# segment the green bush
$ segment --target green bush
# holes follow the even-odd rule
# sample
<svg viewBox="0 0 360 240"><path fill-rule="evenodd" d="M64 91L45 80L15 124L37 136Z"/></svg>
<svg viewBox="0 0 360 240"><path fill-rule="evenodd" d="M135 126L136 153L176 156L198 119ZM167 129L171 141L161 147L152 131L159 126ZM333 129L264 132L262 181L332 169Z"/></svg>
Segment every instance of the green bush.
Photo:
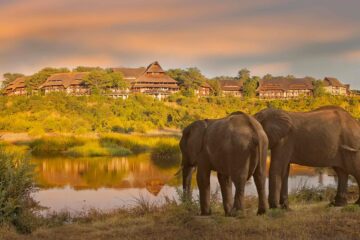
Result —
<svg viewBox="0 0 360 240"><path fill-rule="evenodd" d="M57 136L55 137L44 137L37 139L33 141L29 144L32 154L36 156L52 155L56 155L61 154L68 150L68 149L76 146L80 146L84 144L84 140L78 139L80 138L61 136Z"/></svg>
<svg viewBox="0 0 360 240"><path fill-rule="evenodd" d="M156 146L152 149L151 154L151 159L154 163L156 165L162 168L170 168L175 166L179 166L180 162L180 151L179 147L178 140L174 139L165 139L160 141L159 141Z"/></svg>
<svg viewBox="0 0 360 240"><path fill-rule="evenodd" d="M17 229L19 231L23 233L31 233L34 216L32 210L36 205L29 195L35 190L33 182L33 169L25 157L21 154L12 151L8 151L5 146L0 146L0 224L13 224Z"/></svg>
<svg viewBox="0 0 360 240"><path fill-rule="evenodd" d="M204 98L186 97L177 94L173 95L166 101L159 101L148 96L134 95L125 100L108 98L103 96L78 97L61 94L51 94L44 96L24 96L12 97L0 96L0 130L14 132L28 132L36 136L46 133L69 133L80 134L92 132L103 133L115 132L119 133L142 132L165 128L183 128L194 120L209 118L220 118L236 111L242 111L252 115L267 107L279 108L290 111L308 111L326 105L334 105L343 107L352 114L355 118L360 119L360 112L359 97L326 96L314 98L309 97L289 100L271 100L247 99L232 97L208 97Z"/></svg>

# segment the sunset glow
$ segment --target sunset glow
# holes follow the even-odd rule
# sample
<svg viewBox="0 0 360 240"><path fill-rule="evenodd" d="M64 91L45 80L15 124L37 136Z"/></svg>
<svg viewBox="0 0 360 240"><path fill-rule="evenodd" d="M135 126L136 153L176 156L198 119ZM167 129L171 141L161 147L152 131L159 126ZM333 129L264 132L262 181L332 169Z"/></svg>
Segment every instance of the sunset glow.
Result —
<svg viewBox="0 0 360 240"><path fill-rule="evenodd" d="M154 60L161 62L165 69L172 68L198 67L209 77L224 75L235 76L240 68L247 67L256 75L272 74L279 75L313 76L319 78L326 76L334 76L356 88L360 88L359 76L360 72L360 18L358 12L360 2L355 0L338 1L334 0L299 1L291 0L267 0L241 1L229 0L221 1L209 0L191 1L187 0L151 1L137 0L107 1L83 0L26 0L0 0L0 73L15 72L30 74L48 66L61 67L73 67L81 65L109 67L124 66L134 67L147 65Z"/></svg>

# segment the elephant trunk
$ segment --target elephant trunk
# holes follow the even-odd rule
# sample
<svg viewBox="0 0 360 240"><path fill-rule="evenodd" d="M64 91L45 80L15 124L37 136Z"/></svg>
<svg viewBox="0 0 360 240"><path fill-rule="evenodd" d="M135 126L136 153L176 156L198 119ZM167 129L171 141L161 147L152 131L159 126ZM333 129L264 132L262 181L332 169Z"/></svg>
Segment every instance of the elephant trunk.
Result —
<svg viewBox="0 0 360 240"><path fill-rule="evenodd" d="M191 198L191 188L192 174L194 170L194 167L190 166L183 166L182 172L183 182L183 190L185 199L190 200Z"/></svg>

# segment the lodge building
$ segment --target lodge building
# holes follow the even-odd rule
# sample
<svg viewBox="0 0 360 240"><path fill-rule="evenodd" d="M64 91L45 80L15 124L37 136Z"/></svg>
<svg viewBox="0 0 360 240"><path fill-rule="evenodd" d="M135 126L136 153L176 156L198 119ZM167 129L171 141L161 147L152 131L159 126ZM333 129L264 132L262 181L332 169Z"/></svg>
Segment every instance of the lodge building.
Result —
<svg viewBox="0 0 360 240"><path fill-rule="evenodd" d="M137 78L134 81L130 82L131 86L131 92L136 93L141 93L153 96L158 99L161 99L179 91L179 87L176 80L168 76L157 61L150 64L142 74Z"/></svg>
<svg viewBox="0 0 360 240"><path fill-rule="evenodd" d="M147 67L129 68L122 67L116 68L112 68L112 71L121 73L125 81L129 83L128 89L110 88L106 91L106 95L116 98L121 98L126 99L131 94L136 93L149 95L161 100L170 95L179 91L179 86L176 80L167 75L158 62L156 60ZM273 78L260 80L257 92L260 99L287 99L296 98L304 96L312 96L314 88L313 83L311 78L297 78L275 77ZM66 73L56 73L47 78L45 82L36 89L32 89L33 93L40 91L40 93L47 94L53 92L64 92L70 95L80 96L91 94L91 89L89 85L85 83L84 79L88 72L70 72ZM342 95L344 96L351 95L350 86L342 83L337 79L332 77L326 77L323 81L323 85L326 92L332 95ZM243 81L223 79L225 80L219 80L220 87L223 95L228 96L243 97ZM28 91L26 84L26 77L19 77L7 85L4 90L4 94L8 96L21 95L27 95ZM203 82L199 88L195 90L195 94L200 97L209 96L213 90L207 82Z"/></svg>
<svg viewBox="0 0 360 240"><path fill-rule="evenodd" d="M67 73L57 73L53 74L49 77L47 79L43 84L39 86L39 89L45 93L43 94L47 94L53 92L65 92L70 95L80 96L83 95L88 95L90 92L89 88L85 83L83 79L89 73L85 72L69 72Z"/></svg>
<svg viewBox="0 0 360 240"><path fill-rule="evenodd" d="M278 77L273 78L261 80L259 86L257 90L258 94L261 99L282 99L297 98L303 96L312 96L314 87L312 81L312 79L308 78L294 78Z"/></svg>
<svg viewBox="0 0 360 240"><path fill-rule="evenodd" d="M220 85L222 92L223 95L228 96L242 97L243 95L243 81L237 80L220 80Z"/></svg>
<svg viewBox="0 0 360 240"><path fill-rule="evenodd" d="M341 96L349 95L350 93L350 85L345 85L338 80L337 78L331 77L325 77L324 81L323 82L324 88L326 92L332 95L343 95Z"/></svg>
<svg viewBox="0 0 360 240"><path fill-rule="evenodd" d="M195 90L195 95L200 96L198 97L202 97L209 96L213 90L213 89L207 82L203 82L199 87L199 88Z"/></svg>
<svg viewBox="0 0 360 240"><path fill-rule="evenodd" d="M27 95L27 91L25 82L26 78L27 77L20 77L18 78L17 78L13 81L9 83L7 87L5 87L4 92L5 95L10 96L23 95Z"/></svg>

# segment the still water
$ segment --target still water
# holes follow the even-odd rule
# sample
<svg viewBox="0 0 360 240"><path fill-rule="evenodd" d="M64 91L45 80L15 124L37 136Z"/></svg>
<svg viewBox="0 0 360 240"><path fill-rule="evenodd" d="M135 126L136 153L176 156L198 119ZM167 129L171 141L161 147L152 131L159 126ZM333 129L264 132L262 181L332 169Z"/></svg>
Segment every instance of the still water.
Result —
<svg viewBox="0 0 360 240"><path fill-rule="evenodd" d="M96 208L104 211L122 207L130 207L135 205L136 199L141 198L147 199L154 204L161 204L167 197L171 199L177 199L178 196L177 191L181 184L181 176L175 177L180 162L167 160L157 161L152 160L149 153L135 156L108 158L36 158L32 159L32 163L36 165L36 180L40 190L32 195L41 205L48 208L48 211L65 211L76 212ZM334 185L335 181L334 177L327 174L320 174L316 169L292 165L291 176L289 179L289 191L292 191L304 185L310 186L329 185ZM246 195L256 195L256 187L251 179L246 187ZM211 186L214 192L218 185L217 178L214 173L211 178ZM196 189L193 194L198 195Z"/></svg>

